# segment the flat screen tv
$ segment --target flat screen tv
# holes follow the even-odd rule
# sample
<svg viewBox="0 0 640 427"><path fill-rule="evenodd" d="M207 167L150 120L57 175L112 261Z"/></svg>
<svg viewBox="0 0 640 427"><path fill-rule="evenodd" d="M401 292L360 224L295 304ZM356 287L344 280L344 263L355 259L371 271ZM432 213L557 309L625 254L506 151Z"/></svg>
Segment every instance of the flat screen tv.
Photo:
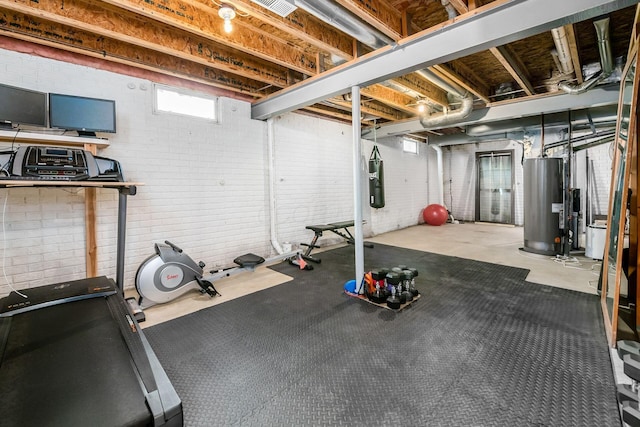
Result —
<svg viewBox="0 0 640 427"><path fill-rule="evenodd" d="M95 132L116 133L116 123L115 100L109 100L52 93L51 93L49 95L49 123L50 127L68 130L76 130L80 136L95 136Z"/></svg>
<svg viewBox="0 0 640 427"><path fill-rule="evenodd" d="M10 128L14 125L31 125L41 127L46 127L46 94L41 92L0 84L0 127Z"/></svg>

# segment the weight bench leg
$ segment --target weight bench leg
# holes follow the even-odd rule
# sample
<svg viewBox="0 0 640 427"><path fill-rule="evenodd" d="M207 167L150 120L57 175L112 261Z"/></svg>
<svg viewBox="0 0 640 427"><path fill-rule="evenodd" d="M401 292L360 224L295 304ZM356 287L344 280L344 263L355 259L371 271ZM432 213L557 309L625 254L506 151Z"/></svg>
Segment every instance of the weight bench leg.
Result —
<svg viewBox="0 0 640 427"><path fill-rule="evenodd" d="M310 255L313 249L315 248L319 248L320 247L316 245L318 239L322 236L322 232L316 232L310 244L301 243L302 246L306 246L307 248L303 254L300 255L305 259L305 260L310 261L317 263L321 263L321 259L313 257Z"/></svg>

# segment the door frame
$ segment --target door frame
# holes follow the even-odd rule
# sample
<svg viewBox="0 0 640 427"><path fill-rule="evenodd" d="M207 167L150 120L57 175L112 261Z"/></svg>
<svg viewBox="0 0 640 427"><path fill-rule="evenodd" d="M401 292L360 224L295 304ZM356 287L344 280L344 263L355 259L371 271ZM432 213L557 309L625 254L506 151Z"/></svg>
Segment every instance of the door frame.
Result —
<svg viewBox="0 0 640 427"><path fill-rule="evenodd" d="M484 221L480 221L480 158L491 154L498 155L503 155L507 154L511 156L511 187L510 191L511 195L511 221L507 224L514 225L515 223L515 193L514 189L515 173L515 150L511 149L507 149L503 150L476 151L476 177L475 205L475 222L487 222L499 224L505 224L500 222Z"/></svg>

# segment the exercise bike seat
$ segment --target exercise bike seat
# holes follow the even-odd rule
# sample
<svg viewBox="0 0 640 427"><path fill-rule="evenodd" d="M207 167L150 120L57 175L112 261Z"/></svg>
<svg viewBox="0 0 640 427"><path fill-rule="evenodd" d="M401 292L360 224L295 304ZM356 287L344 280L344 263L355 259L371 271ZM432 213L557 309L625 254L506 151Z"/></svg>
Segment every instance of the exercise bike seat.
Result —
<svg viewBox="0 0 640 427"><path fill-rule="evenodd" d="M243 268L252 268L256 266L265 262L265 260L263 257L250 253L239 256L233 260L238 265Z"/></svg>

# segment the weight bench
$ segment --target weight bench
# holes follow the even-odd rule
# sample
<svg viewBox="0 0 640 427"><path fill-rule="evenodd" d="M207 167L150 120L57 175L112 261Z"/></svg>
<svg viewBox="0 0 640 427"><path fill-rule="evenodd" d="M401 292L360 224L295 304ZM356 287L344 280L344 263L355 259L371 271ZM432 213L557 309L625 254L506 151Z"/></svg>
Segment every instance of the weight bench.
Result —
<svg viewBox="0 0 640 427"><path fill-rule="evenodd" d="M313 249L321 247L316 244L318 240L323 234L324 232L329 231L342 237L350 244L355 244L355 239L347 228L354 226L354 220L350 221L345 221L326 224L305 226L305 228L314 231L314 236L312 240L309 244L302 243L301 245L308 247L302 255L302 257L306 260L318 263L322 261L318 258L310 256ZM373 244L364 244L365 247L373 248Z"/></svg>

